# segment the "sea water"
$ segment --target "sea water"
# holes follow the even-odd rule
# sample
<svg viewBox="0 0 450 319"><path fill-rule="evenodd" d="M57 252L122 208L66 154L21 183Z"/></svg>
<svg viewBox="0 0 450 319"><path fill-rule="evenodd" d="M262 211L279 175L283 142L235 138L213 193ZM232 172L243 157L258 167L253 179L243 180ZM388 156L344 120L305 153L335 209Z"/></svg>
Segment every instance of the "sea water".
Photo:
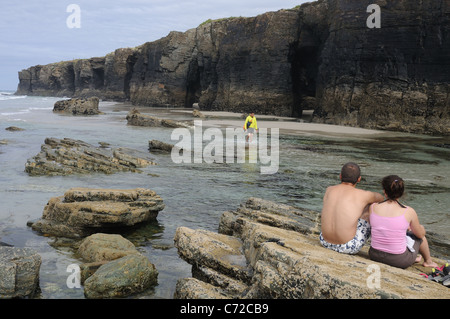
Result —
<svg viewBox="0 0 450 319"><path fill-rule="evenodd" d="M142 173L121 173L110 175L99 174L47 177L30 177L24 170L26 161L37 154L46 137L79 139L94 145L104 141L114 147L126 147L147 151L149 140L155 139L174 144L171 138L172 129L159 127L137 127L127 125L126 116L132 106L110 102L100 102L100 110L104 114L93 116L74 116L52 113L53 104L62 98L17 96L9 92L0 92L0 189L1 197L0 220L0 241L19 247L30 247L41 255L40 292L36 298L84 298L83 288L69 288L66 283L69 265L82 263L73 247L73 240L45 236L29 229L27 222L41 217L44 207L50 198L63 195L70 188L79 187L130 189L139 187L152 189L162 197L166 206L160 213L156 221L123 233L158 269L158 286L131 298L172 298L177 280L191 276L191 266L179 258L173 239L177 228L183 226L195 229L204 229L217 232L220 217L223 212L235 209L249 197L258 197L320 212L325 187L339 183L339 172L342 165L349 161L358 162L362 169L362 181L358 187L368 190L381 192L380 180L386 175L396 174L405 179L407 190L402 202L415 208L422 223L428 231L448 238L449 231L450 183L449 138L389 132L372 135L340 135L300 132L286 132L280 127L279 171L275 174L262 175L259 163L190 163L175 164L169 154L151 154L157 165L145 168ZM191 115L166 109L141 108L141 112L177 120L193 120ZM12 132L4 129L15 125L25 130ZM448 258L450 253L440 250L440 257ZM258 125L264 128L264 120L259 119Z"/></svg>

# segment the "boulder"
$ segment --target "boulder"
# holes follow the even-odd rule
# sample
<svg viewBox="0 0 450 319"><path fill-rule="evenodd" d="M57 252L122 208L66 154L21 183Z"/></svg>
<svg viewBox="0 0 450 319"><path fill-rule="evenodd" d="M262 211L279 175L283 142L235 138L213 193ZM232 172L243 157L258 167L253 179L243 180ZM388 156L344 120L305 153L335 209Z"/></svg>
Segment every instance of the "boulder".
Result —
<svg viewBox="0 0 450 319"><path fill-rule="evenodd" d="M206 116L197 109L194 108L192 113L193 117L200 118L206 118Z"/></svg>
<svg viewBox="0 0 450 319"><path fill-rule="evenodd" d="M183 150L179 148L172 144L166 143L156 140L152 140L150 141L149 142L149 151L151 152L156 151L168 153L171 153L174 147L176 147L179 151Z"/></svg>
<svg viewBox="0 0 450 319"><path fill-rule="evenodd" d="M153 127L157 127L180 128L191 128L192 124L187 123L168 119L163 119L145 114L141 114L138 110L134 109L128 113L126 118L128 125L136 126Z"/></svg>
<svg viewBox="0 0 450 319"><path fill-rule="evenodd" d="M40 255L31 249L11 247L0 245L0 299L5 298L17 298L32 297L36 291L39 285L39 273L42 260Z"/></svg>
<svg viewBox="0 0 450 319"><path fill-rule="evenodd" d="M104 298L125 297L129 295L141 292L151 287L157 283L157 277L158 273L154 265L144 256L139 254L135 255L133 254L109 262L99 267L97 271L84 282L84 293L87 298Z"/></svg>
<svg viewBox="0 0 450 319"><path fill-rule="evenodd" d="M7 243L1 242L0 240L0 246L2 246L13 247L13 246Z"/></svg>
<svg viewBox="0 0 450 319"><path fill-rule="evenodd" d="M6 128L4 129L11 132L24 131L25 131L25 129L14 126L11 126Z"/></svg>
<svg viewBox="0 0 450 319"><path fill-rule="evenodd" d="M31 221L27 224L33 229L42 233L57 236L73 238L77 238L84 237L96 232L107 229L117 229L136 225L145 222L155 220L158 214L165 206L161 197L151 190L147 189L117 190L109 189L73 188L66 192L63 196L51 198L45 207L43 213L42 218L36 221Z"/></svg>
<svg viewBox="0 0 450 319"><path fill-rule="evenodd" d="M80 266L81 272L81 280L84 286L84 293L87 298L104 298L125 297L132 294L137 293L149 288L157 283L157 279L158 273L155 267L146 257L139 253L135 246L131 242L120 235L98 233L85 238L81 243L78 249L78 253L86 263Z"/></svg>
<svg viewBox="0 0 450 319"><path fill-rule="evenodd" d="M104 146L96 147L83 141L66 138L62 139L52 138L45 138L45 144L41 145L41 150L37 155L32 158L28 159L25 165L25 172L32 176L50 175L48 176L79 174L88 174L95 172L110 174L127 171L136 172L141 172L140 168L146 167L150 165L155 165L146 153L131 149L125 148L105 148Z"/></svg>
<svg viewBox="0 0 450 319"><path fill-rule="evenodd" d="M78 249L78 253L82 258L84 260L88 262L101 262L114 260L128 255L139 254L135 246L131 242L120 235L114 234L110 234L96 233L84 239L81 243Z"/></svg>
<svg viewBox="0 0 450 319"><path fill-rule="evenodd" d="M256 198L250 198L235 211L225 212L222 216L219 229L220 234L203 230L194 230L183 227L177 229L174 241L180 257L193 265L192 278L179 279L174 298L213 298L272 299L374 299L393 298L408 299L437 298L450 298L449 290L442 285L424 278L419 274L428 270L416 264L405 270L372 261L368 258L367 247L356 255L340 254L322 247L318 239L320 228L318 214L313 212Z"/></svg>
<svg viewBox="0 0 450 319"><path fill-rule="evenodd" d="M53 112L61 112L70 114L75 115L97 115L101 113L99 110L99 98L95 97L93 97L86 99L76 98L67 100L57 101L54 105Z"/></svg>

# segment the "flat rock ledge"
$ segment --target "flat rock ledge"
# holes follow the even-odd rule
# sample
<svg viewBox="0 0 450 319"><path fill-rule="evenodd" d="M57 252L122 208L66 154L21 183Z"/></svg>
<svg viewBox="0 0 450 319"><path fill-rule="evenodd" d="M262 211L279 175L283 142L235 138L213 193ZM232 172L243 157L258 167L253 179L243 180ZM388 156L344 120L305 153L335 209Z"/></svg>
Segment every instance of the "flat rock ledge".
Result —
<svg viewBox="0 0 450 319"><path fill-rule="evenodd" d="M182 151L183 151L183 149L178 147L178 146L168 143L163 142L158 140L150 140L149 143L149 151L151 152L170 153L174 150L179 152Z"/></svg>
<svg viewBox="0 0 450 319"><path fill-rule="evenodd" d="M28 159L25 165L25 171L31 176L40 176L45 175L52 176L78 174L88 174L94 172L109 174L126 171L137 172L141 172L140 169L151 165L155 165L146 153L127 148L109 148L104 146L104 142L101 147L96 147L83 141L66 138L62 139L52 138L45 138L45 144L41 145L41 150L37 155L32 158Z"/></svg>
<svg viewBox="0 0 450 319"><path fill-rule="evenodd" d="M450 298L450 292L448 288L424 278L419 273L432 271L417 264L405 270L374 262L369 259L367 251L368 247L356 255L340 254L324 248L319 244L320 221L318 213L300 209L256 198L250 198L236 210L223 213L220 220L219 233L202 230L194 230L184 227L178 228L174 238L175 245L181 258L192 264L192 278L182 278L177 283L174 298L183 299L392 299Z"/></svg>
<svg viewBox="0 0 450 319"><path fill-rule="evenodd" d="M42 261L41 256L31 249L27 248L22 248L2 246L0 244L0 299L13 298L22 298L33 297L37 291L39 286L39 272Z"/></svg>
<svg viewBox="0 0 450 319"><path fill-rule="evenodd" d="M4 129L11 132L25 131L25 129L18 127L14 126L11 126L6 128Z"/></svg>
<svg viewBox="0 0 450 319"><path fill-rule="evenodd" d="M69 190L62 196L51 198L45 207L43 213L42 218L36 221L29 221L28 224L34 230L44 234L61 237L74 238L81 238L106 229L111 230L137 225L141 223L155 220L159 212L163 210L165 206L161 197L151 190L142 188L127 190L105 189L74 188Z"/></svg>
<svg viewBox="0 0 450 319"><path fill-rule="evenodd" d="M65 113L75 115L97 115L102 113L99 110L99 98L95 97L90 98L86 99L77 98L65 100L57 101L54 105L53 112L60 113Z"/></svg>
<svg viewBox="0 0 450 319"><path fill-rule="evenodd" d="M141 114L138 110L134 109L128 113L126 117L128 125L136 126L151 127L156 127L179 128L192 128L194 124L184 122L167 119L163 119L145 114Z"/></svg>
<svg viewBox="0 0 450 319"><path fill-rule="evenodd" d="M141 254L131 242L120 235L114 234L110 234L96 233L84 239L81 243L78 249L78 253L82 259L87 262L80 266L81 274L81 281L84 286L84 291L85 297L90 299L109 298L123 298L143 291L157 284L157 280L158 272L153 264L145 256Z"/></svg>

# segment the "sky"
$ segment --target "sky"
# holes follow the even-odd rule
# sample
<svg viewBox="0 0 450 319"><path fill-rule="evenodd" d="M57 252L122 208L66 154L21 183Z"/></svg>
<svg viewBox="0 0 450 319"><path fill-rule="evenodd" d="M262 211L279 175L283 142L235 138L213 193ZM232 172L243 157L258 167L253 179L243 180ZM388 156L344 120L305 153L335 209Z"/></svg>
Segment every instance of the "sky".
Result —
<svg viewBox="0 0 450 319"><path fill-rule="evenodd" d="M252 17L266 12L292 8L306 2L312 2L313 0L188 0L66 0L26 0L22 1L0 0L0 90L17 90L18 72L31 66L69 60L103 56L119 48L134 47L150 41L154 41L167 35L172 31L184 31L196 27L206 20L233 17Z"/></svg>

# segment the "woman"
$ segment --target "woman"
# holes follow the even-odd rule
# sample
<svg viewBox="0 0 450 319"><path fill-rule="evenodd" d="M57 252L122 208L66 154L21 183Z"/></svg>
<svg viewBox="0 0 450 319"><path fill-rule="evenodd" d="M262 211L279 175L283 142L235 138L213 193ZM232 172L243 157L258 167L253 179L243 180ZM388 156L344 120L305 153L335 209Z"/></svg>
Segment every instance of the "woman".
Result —
<svg viewBox="0 0 450 319"><path fill-rule="evenodd" d="M420 252L424 259L423 267L437 267L437 264L432 261L429 248L428 243L425 237L425 228L420 223L417 214L413 208L402 205L398 200L404 194L404 182L399 176L393 175L383 178L382 183L386 200L380 203L376 203L372 204L370 210L371 238L371 246L369 250L369 256L371 260L384 263L392 266L405 269L422 259L416 255Z"/></svg>

